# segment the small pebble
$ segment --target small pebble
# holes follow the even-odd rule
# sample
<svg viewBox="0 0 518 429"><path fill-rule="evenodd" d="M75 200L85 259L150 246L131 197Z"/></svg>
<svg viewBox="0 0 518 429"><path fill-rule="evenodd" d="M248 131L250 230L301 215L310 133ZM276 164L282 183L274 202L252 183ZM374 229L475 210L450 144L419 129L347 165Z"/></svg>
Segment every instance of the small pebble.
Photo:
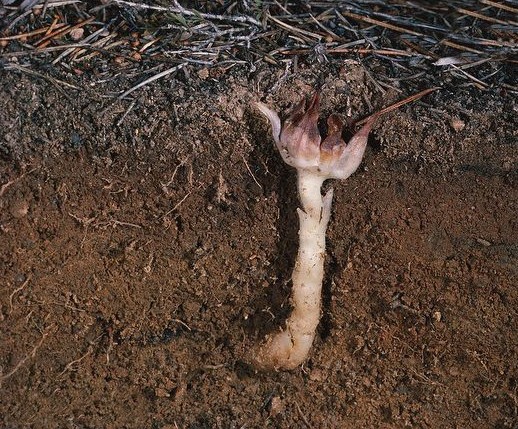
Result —
<svg viewBox="0 0 518 429"><path fill-rule="evenodd" d="M28 214L29 206L28 202L24 200L16 200L12 205L10 211L13 217L17 218L21 218L26 216Z"/></svg>
<svg viewBox="0 0 518 429"><path fill-rule="evenodd" d="M206 68L202 68L204 69L200 69L197 73L200 79L204 80L208 78L209 76L209 70Z"/></svg>
<svg viewBox="0 0 518 429"><path fill-rule="evenodd" d="M449 370L450 375L454 376L458 376L460 373L460 371L455 367L450 367Z"/></svg>
<svg viewBox="0 0 518 429"><path fill-rule="evenodd" d="M319 382L323 380L324 378L322 371L319 369L313 369L310 374L309 377L310 380Z"/></svg>
<svg viewBox="0 0 518 429"><path fill-rule="evenodd" d="M170 397L170 394L166 389L162 388L156 388L155 391L155 395L160 398L163 398Z"/></svg>
<svg viewBox="0 0 518 429"><path fill-rule="evenodd" d="M462 131L465 127L465 122L463 121L459 118L454 117L451 121L451 125L455 132L457 132Z"/></svg>
<svg viewBox="0 0 518 429"><path fill-rule="evenodd" d="M77 41L83 38L84 33L84 29L82 28L78 28L71 30L70 33L69 33L72 40Z"/></svg>
<svg viewBox="0 0 518 429"><path fill-rule="evenodd" d="M25 281L27 277L26 276L24 273L20 273L16 275L14 280L15 280L16 283L21 284Z"/></svg>
<svg viewBox="0 0 518 429"><path fill-rule="evenodd" d="M481 238L477 238L476 241L480 244L485 247L487 247L491 246L491 243L488 241Z"/></svg>
<svg viewBox="0 0 518 429"><path fill-rule="evenodd" d="M276 396L271 399L270 404L270 414L271 416L275 416L279 414L284 413L286 409L284 402L280 397Z"/></svg>

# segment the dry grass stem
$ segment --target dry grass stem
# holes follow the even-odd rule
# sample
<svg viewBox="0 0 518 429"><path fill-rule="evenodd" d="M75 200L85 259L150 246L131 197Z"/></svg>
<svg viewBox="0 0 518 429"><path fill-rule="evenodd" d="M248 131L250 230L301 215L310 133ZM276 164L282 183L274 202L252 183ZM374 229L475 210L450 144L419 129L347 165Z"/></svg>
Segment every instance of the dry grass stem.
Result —
<svg viewBox="0 0 518 429"><path fill-rule="evenodd" d="M143 81L121 94L118 98L123 100L124 98L138 89L143 87L157 80L169 75L174 72L179 70L188 64L186 63L182 63L157 74Z"/></svg>

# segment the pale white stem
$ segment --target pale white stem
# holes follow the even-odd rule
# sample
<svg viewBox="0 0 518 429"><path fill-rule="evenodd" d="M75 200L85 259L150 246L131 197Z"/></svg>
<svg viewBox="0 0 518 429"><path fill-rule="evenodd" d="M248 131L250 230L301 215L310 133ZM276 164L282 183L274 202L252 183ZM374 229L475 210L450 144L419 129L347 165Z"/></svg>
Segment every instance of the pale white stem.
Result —
<svg viewBox="0 0 518 429"><path fill-rule="evenodd" d="M332 189L322 198L321 189L323 181L330 178L346 179L358 168L364 153L370 130L377 116L371 117L360 131L356 133L347 145L341 138L342 120L335 115L328 118L328 135L322 142L317 125L320 96L318 91L313 94L308 103L303 99L282 125L278 114L262 103L255 103L256 107L267 117L271 124L273 137L284 162L298 170L298 191L302 206L298 211L300 227L299 232L299 248L292 277L293 286L292 301L292 312L287 320L285 329L277 334L268 338L255 355L256 364L263 368L286 369L294 369L305 361L314 339L321 312L321 293L324 271L325 243L325 233L330 216L332 197Z"/></svg>
<svg viewBox="0 0 518 429"><path fill-rule="evenodd" d="M305 361L314 339L321 312L321 292L324 273L325 241L325 234L330 216L332 197L332 190L328 191L323 198L321 194L321 187L325 177L303 170L298 170L298 189L303 209L298 209L299 221L299 248L292 277L293 286L292 301L293 310L286 322L286 329L273 336L261 347L257 356L257 361L259 365L266 368L285 369L294 369Z"/></svg>
<svg viewBox="0 0 518 429"><path fill-rule="evenodd" d="M259 102L256 102L255 105L266 117L270 121L272 128L272 134L275 141L277 145L279 145L281 129L281 122L278 114L263 103Z"/></svg>

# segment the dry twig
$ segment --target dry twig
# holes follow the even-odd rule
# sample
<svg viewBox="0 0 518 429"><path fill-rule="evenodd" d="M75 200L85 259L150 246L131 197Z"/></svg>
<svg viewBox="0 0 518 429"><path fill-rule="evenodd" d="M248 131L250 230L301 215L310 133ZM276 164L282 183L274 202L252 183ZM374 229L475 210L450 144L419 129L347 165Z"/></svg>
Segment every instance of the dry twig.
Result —
<svg viewBox="0 0 518 429"><path fill-rule="evenodd" d="M182 63L157 74L149 78L138 84L126 91L117 98L119 99L123 99L130 94L136 90L148 84L166 76L184 67L188 63Z"/></svg>
<svg viewBox="0 0 518 429"><path fill-rule="evenodd" d="M402 100L387 107L380 110L380 111L373 114L357 122L354 126L360 126L366 123L373 118L397 109L402 106L417 100L430 93L440 89L440 87L433 87L435 88L430 88L413 95Z"/></svg>

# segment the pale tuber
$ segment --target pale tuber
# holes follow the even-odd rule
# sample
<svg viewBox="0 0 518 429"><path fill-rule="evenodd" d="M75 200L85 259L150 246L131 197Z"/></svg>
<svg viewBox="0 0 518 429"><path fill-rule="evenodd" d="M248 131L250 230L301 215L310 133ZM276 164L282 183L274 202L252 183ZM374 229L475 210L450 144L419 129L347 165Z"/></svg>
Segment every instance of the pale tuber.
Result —
<svg viewBox="0 0 518 429"><path fill-rule="evenodd" d="M271 124L275 142L284 162L298 170L298 191L302 209L297 209L299 217L299 247L293 273L292 312L287 320L285 329L269 337L259 348L253 360L259 367L267 369L294 369L305 361L314 339L321 312L321 292L324 273L325 243L325 235L328 222L330 218L333 193L332 188L322 197L320 188L326 179L346 179L356 170L362 159L366 146L369 132L376 116L372 117L352 138L347 145L342 138L343 123L338 115L332 114L327 121L327 136L322 142L317 123L319 115L320 93L315 91L307 104L305 97L297 106L282 125L278 114L262 103L256 103L256 107L267 117Z"/></svg>

